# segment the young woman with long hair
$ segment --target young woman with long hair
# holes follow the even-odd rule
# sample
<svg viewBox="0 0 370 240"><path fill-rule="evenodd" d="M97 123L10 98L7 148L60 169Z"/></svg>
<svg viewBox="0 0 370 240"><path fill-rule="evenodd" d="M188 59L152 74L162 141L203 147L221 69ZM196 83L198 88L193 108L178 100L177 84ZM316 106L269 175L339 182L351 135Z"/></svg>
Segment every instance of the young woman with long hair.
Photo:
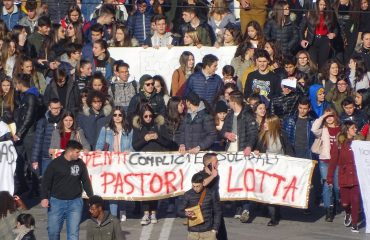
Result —
<svg viewBox="0 0 370 240"><path fill-rule="evenodd" d="M235 24L236 20L234 15L230 11L225 0L215 0L211 2L211 5L208 19L208 23L211 27L213 31L213 35L217 37L215 38L221 39L225 31L225 27L229 24Z"/></svg>
<svg viewBox="0 0 370 240"><path fill-rule="evenodd" d="M265 39L263 33L264 35L262 28L259 23L255 21L252 21L247 24L247 31L245 32L243 42L250 42L254 47L255 48L263 48L265 43Z"/></svg>
<svg viewBox="0 0 370 240"><path fill-rule="evenodd" d="M298 70L306 74L308 79L308 84L309 86L313 84L318 82L318 70L316 65L312 60L309 54L306 50L302 50L298 51L296 55L295 54L297 61L296 66Z"/></svg>
<svg viewBox="0 0 370 240"><path fill-rule="evenodd" d="M323 85L326 93L327 93L333 88L334 88L338 79L338 76L342 73L343 69L341 64L340 64L338 60L334 59L331 59L326 62L324 66L321 70L321 75L319 79L319 83Z"/></svg>
<svg viewBox="0 0 370 240"><path fill-rule="evenodd" d="M281 121L279 117L275 115L270 115L265 118L265 121L259 133L258 141L256 147L255 154L265 153L270 154L293 155L293 150L291 146L288 141L288 138L284 131L282 131L281 125ZM267 225L270 226L274 226L278 225L280 218L280 207L275 205L268 205L267 207L271 218Z"/></svg>
<svg viewBox="0 0 370 240"><path fill-rule="evenodd" d="M189 30L190 31L185 32L183 39L183 45L186 46L195 46L199 48L202 47L202 42L201 42L198 34L197 31L193 31Z"/></svg>
<svg viewBox="0 0 370 240"><path fill-rule="evenodd" d="M329 0L319 0L315 2L315 7L307 13L305 17L302 20L300 28L301 47L308 50L312 60L321 68L329 58L331 42L338 34L337 23L335 15L331 9Z"/></svg>
<svg viewBox="0 0 370 240"><path fill-rule="evenodd" d="M22 74L28 74L32 76L33 83L30 84L34 86L39 90L40 94L44 94L46 87L46 81L44 75L39 72L35 70L34 64L31 58L25 55L19 55L16 60L16 62L14 72L15 75Z"/></svg>
<svg viewBox="0 0 370 240"><path fill-rule="evenodd" d="M15 103L15 91L13 83L10 78L4 77L6 78L1 79L0 84L0 111L0 119L7 115L8 112L12 115L13 111L14 113Z"/></svg>
<svg viewBox="0 0 370 240"><path fill-rule="evenodd" d="M349 69L349 78L351 85L352 90L356 91L360 89L368 89L370 85L370 75L366 69L366 65L363 58L360 56L352 56L349 61L348 67Z"/></svg>
<svg viewBox="0 0 370 240"><path fill-rule="evenodd" d="M136 39L130 35L128 28L125 25L120 23L117 23L113 25L112 34L113 38L110 44L111 47L136 47L140 45Z"/></svg>
<svg viewBox="0 0 370 240"><path fill-rule="evenodd" d="M68 141L71 140L75 140L79 142L83 145L83 149L86 151L90 151L90 146L88 142L85 137L83 129L77 127L77 123L74 115L71 111L66 111L62 116L57 128L53 131L50 145L49 150L49 154L52 155L52 158L55 158L55 154L58 149L65 149Z"/></svg>
<svg viewBox="0 0 370 240"><path fill-rule="evenodd" d="M9 77L12 77L17 55L18 55L16 47L16 42L13 40L9 38L7 38L3 40L3 44L1 50L1 65L2 65L6 75Z"/></svg>
<svg viewBox="0 0 370 240"><path fill-rule="evenodd" d="M81 45L84 44L84 37L83 30L81 24L80 24L76 22L72 22L74 23L69 23L66 29L66 40L72 43L81 44Z"/></svg>
<svg viewBox="0 0 370 240"><path fill-rule="evenodd" d="M241 81L245 79L241 79L244 71L250 67L250 66L254 65L253 56L255 48L252 43L248 42L242 42L237 48L234 57L231 61L231 65L234 67L236 76L238 77L238 82L237 84L240 89L242 89L242 85Z"/></svg>
<svg viewBox="0 0 370 240"><path fill-rule="evenodd" d="M345 121L337 138L337 141L331 149L331 156L329 165L327 181L330 187L333 185L333 180L336 168L338 167L338 176L341 198L341 202L342 206L345 211L344 225L347 227L351 226L351 232L359 232L358 227L359 214L361 198L356 168L354 159L354 155L351 146L352 141L357 137L357 127L354 121Z"/></svg>
<svg viewBox="0 0 370 240"><path fill-rule="evenodd" d="M340 115L343 111L341 104L344 99L349 96L352 96L352 92L349 80L348 79L344 74L338 75L338 79L336 83L336 86L329 91L325 97L325 98L328 102L332 103L335 109L338 113Z"/></svg>
<svg viewBox="0 0 370 240"><path fill-rule="evenodd" d="M161 75L155 75L154 77L153 75L154 85L154 86L156 93L163 97L163 99L165 103L166 106L170 98L168 90L166 83L164 79Z"/></svg>
<svg viewBox="0 0 370 240"><path fill-rule="evenodd" d="M252 108L256 121L258 125L259 130L261 130L264 124L266 116L267 110L266 104L265 103L261 101L257 101L257 102L253 104Z"/></svg>
<svg viewBox="0 0 370 240"><path fill-rule="evenodd" d="M172 147L172 142L169 138L168 131L166 128L164 117L160 115L155 116L154 111L149 104L145 104L140 107L138 114L133 119L133 138L132 143L134 150L139 151L156 152L160 152L167 151ZM156 213L158 203L157 199L152 201L146 201L142 202L144 213L141 221L141 225L147 225L151 223L153 224L157 223L157 217Z"/></svg>
<svg viewBox="0 0 370 240"><path fill-rule="evenodd" d="M80 7L77 5L73 5L69 7L66 17L60 21L60 24L65 28L67 28L68 25L72 23L77 23L81 25L82 26L84 22L83 16Z"/></svg>
<svg viewBox="0 0 370 240"><path fill-rule="evenodd" d="M298 30L295 24L293 17L291 17L290 8L288 2L284 0L280 0L274 3L272 12L272 16L266 23L264 27L264 35L267 41L272 41L270 40L278 41L281 47L282 53L285 55L289 54L293 52L297 49L299 40L299 35Z"/></svg>
<svg viewBox="0 0 370 240"><path fill-rule="evenodd" d="M96 145L96 151L126 152L132 151L132 137L131 124L130 124L123 108L118 106L113 109L113 114L107 126L103 127L100 132ZM110 211L112 215L119 218L122 222L126 220L126 209L122 206L123 201L109 201Z"/></svg>
<svg viewBox="0 0 370 240"><path fill-rule="evenodd" d="M321 140L321 149L318 155L319 163L319 167L322 185L322 197L326 214L325 221L332 222L334 218L335 214L335 209L338 209L339 205L339 200L338 169L336 168L332 181L334 187L330 189L327 181L327 177L329 165L329 162L331 158L330 152L336 141L336 138L340 131L340 120L337 113L333 108L330 107L325 109L323 115L318 118L314 121L310 130L314 133L315 137Z"/></svg>
<svg viewBox="0 0 370 240"><path fill-rule="evenodd" d="M191 52L187 51L184 51L181 55L179 60L180 66L180 67L173 72L172 77L171 92L170 96L176 96L183 97L186 85L186 81L190 75L194 72L194 66L195 61L194 56Z"/></svg>
<svg viewBox="0 0 370 240"><path fill-rule="evenodd" d="M269 54L271 60L270 67L272 71L277 72L281 71L282 69L281 70L283 59L283 55L281 51L280 45L278 45L276 41L267 41L264 46L264 48Z"/></svg>

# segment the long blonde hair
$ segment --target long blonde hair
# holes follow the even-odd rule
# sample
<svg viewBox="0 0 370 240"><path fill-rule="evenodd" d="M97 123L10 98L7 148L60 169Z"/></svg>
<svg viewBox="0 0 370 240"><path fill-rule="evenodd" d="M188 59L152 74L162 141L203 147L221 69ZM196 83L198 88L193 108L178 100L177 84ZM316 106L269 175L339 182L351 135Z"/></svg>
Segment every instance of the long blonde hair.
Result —
<svg viewBox="0 0 370 240"><path fill-rule="evenodd" d="M268 146L270 144L276 143L278 138L280 138L281 130L281 123L279 117L275 115L269 115L271 116L267 116L265 120L265 124L267 124L268 128L268 130L265 129L263 125L261 128L261 130L259 134L259 140L263 142L264 146ZM269 144L269 139L272 138L274 142L270 143Z"/></svg>

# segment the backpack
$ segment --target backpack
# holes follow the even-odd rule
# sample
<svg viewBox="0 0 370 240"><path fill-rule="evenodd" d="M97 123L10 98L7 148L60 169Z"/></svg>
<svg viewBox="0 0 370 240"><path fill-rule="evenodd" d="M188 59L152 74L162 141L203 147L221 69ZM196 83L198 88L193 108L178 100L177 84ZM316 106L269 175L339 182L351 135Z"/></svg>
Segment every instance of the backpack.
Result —
<svg viewBox="0 0 370 240"><path fill-rule="evenodd" d="M115 98L116 84L117 83L112 83L111 86L112 95L113 99ZM135 93L136 95L138 92L137 83L134 79L132 82L132 86L134 87Z"/></svg>

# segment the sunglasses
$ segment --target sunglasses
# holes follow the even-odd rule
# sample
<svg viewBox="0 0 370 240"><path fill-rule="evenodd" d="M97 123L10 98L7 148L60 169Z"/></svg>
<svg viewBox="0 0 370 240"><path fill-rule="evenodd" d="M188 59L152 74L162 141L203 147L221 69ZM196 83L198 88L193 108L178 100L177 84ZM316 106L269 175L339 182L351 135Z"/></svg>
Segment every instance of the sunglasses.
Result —
<svg viewBox="0 0 370 240"><path fill-rule="evenodd" d="M122 114L113 114L113 117L122 117Z"/></svg>
<svg viewBox="0 0 370 240"><path fill-rule="evenodd" d="M144 119L153 118L153 115L144 115L144 117L143 115Z"/></svg>
<svg viewBox="0 0 370 240"><path fill-rule="evenodd" d="M146 83L145 86L154 86L154 83Z"/></svg>

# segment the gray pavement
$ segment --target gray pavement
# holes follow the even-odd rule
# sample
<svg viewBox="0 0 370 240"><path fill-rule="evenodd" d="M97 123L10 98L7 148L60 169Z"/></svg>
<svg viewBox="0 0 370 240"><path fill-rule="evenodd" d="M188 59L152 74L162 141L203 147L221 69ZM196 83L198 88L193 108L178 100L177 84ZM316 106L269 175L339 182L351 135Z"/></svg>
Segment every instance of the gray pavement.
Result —
<svg viewBox="0 0 370 240"><path fill-rule="evenodd" d="M224 210L226 227L228 234L230 240L248 239L269 240L273 239L296 240L316 239L321 240L349 240L353 239L370 240L370 234L365 234L364 222L360 226L360 233L353 233L343 225L343 213L336 216L333 223L328 223L324 221L323 208L318 208L309 216L303 215L302 210L283 207L281 210L282 218L279 225L275 227L267 227L266 225L269 219L258 212L252 223L244 224L232 218L233 209L225 207ZM126 240L151 240L186 239L186 226L183 225L184 219L179 218L175 218L173 214L166 214L166 201L163 201L159 209L160 218L158 224L142 227L140 224L140 216L133 215L132 211L134 207L132 203L128 203L128 221L120 223ZM35 216L36 220L36 235L38 240L48 239L47 234L47 217L46 210L39 205L36 200L26 202L30 208L29 212ZM81 223L80 239L86 239L86 221ZM61 239L66 239L64 227Z"/></svg>

